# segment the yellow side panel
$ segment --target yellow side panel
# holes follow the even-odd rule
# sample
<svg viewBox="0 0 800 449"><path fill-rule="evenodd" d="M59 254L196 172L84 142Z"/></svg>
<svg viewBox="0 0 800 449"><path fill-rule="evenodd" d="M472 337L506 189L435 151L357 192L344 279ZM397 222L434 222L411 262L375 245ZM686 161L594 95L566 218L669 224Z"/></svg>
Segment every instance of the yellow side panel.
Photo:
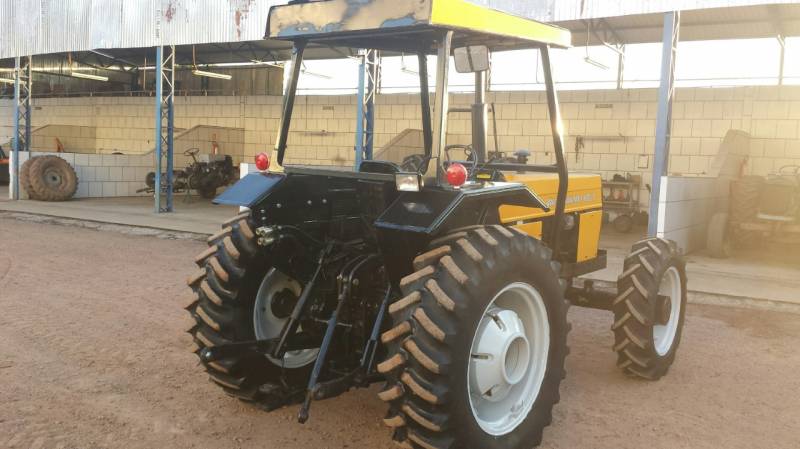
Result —
<svg viewBox="0 0 800 449"><path fill-rule="evenodd" d="M599 210L579 214L579 230L577 254L577 263L594 258L597 256L603 212Z"/></svg>
<svg viewBox="0 0 800 449"><path fill-rule="evenodd" d="M542 236L542 230L543 224L540 220L539 222L532 222L514 225L515 228L537 239L541 240Z"/></svg>
<svg viewBox="0 0 800 449"><path fill-rule="evenodd" d="M558 179L556 174L521 174L510 172L503 172L509 182L518 182L523 183L540 197L551 209L547 212L541 209L504 205L499 208L501 223L508 224L522 220L529 220L553 216L558 189ZM589 174L570 174L569 179L565 213L572 213L585 210L602 208L602 194L601 179L599 175Z"/></svg>

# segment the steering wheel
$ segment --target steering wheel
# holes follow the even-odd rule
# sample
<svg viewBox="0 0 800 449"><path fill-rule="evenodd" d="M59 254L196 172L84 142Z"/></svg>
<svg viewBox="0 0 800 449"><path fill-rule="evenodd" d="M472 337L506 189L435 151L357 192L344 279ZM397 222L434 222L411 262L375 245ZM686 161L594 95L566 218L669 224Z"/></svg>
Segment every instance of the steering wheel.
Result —
<svg viewBox="0 0 800 449"><path fill-rule="evenodd" d="M471 166L467 167L469 176L473 173L477 166L478 161L477 155L473 150L471 145L461 144L453 144L445 146L444 150L447 163L454 162L450 156L450 151L456 149L462 149L466 155L466 160L462 161L467 163Z"/></svg>
<svg viewBox="0 0 800 449"><path fill-rule="evenodd" d="M186 150L182 153L186 156L191 156L192 160L193 158L194 163L197 163L198 161L196 157L196 155L200 152L200 148L190 148Z"/></svg>
<svg viewBox="0 0 800 449"><path fill-rule="evenodd" d="M405 172L418 172L421 168L425 161L425 156L421 154L413 154L404 158L401 164L401 170Z"/></svg>

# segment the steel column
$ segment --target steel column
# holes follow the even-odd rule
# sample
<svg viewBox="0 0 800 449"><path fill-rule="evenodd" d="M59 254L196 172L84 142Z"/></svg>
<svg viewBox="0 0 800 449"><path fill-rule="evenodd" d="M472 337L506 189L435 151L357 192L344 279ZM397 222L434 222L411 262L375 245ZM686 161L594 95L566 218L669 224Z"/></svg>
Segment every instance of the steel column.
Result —
<svg viewBox="0 0 800 449"><path fill-rule="evenodd" d="M664 14L662 49L661 75L656 126L654 161L652 176L648 230L648 236L655 237L658 229L661 177L667 173L668 168L671 132L671 117L674 92L675 65L677 46L679 41L680 11L673 11Z"/></svg>
<svg viewBox="0 0 800 449"><path fill-rule="evenodd" d="M357 114L356 133L354 150L355 154L355 166L357 170L362 160L371 160L373 155L374 123L375 98L378 89L380 73L379 63L380 59L377 50L369 49L362 51L359 67L359 81L357 99Z"/></svg>
<svg viewBox="0 0 800 449"><path fill-rule="evenodd" d="M155 78L155 146L154 154L155 160L155 189L154 196L155 204L154 209L155 213L173 212L173 183L174 117L174 80L175 46L167 46L168 54L164 54L164 46L156 47ZM166 206L162 207L161 200L162 168L164 159L166 159L166 171L165 194ZM163 127L166 119L166 129Z"/></svg>
<svg viewBox="0 0 800 449"><path fill-rule="evenodd" d="M617 83L617 89L619 90L623 89L623 85L625 64L625 44L620 44L616 46L618 51L618 60Z"/></svg>
<svg viewBox="0 0 800 449"><path fill-rule="evenodd" d="M786 44L785 40L785 36L779 35L777 38L780 48L779 60L778 81L778 85L783 85L784 83L785 62Z"/></svg>
<svg viewBox="0 0 800 449"><path fill-rule="evenodd" d="M436 185L443 185L444 181L443 177L444 175L443 168L441 164L441 156L446 144L446 138L449 103L449 92L448 88L449 78L449 63L452 46L453 31L445 31L442 36L442 41L440 42L437 54L437 67L434 105L433 136L431 160L434 164L436 171ZM426 175L430 168L430 163L426 169Z"/></svg>
<svg viewBox="0 0 800 449"><path fill-rule="evenodd" d="M364 150L363 146L364 138L364 106L366 91L366 57L362 55L359 65L358 81L357 104L357 114L355 135L354 156L354 165L356 170L358 170L362 162Z"/></svg>
<svg viewBox="0 0 800 449"><path fill-rule="evenodd" d="M32 58L29 56L24 59L20 57L15 57L14 86L14 107L13 111L14 119L14 132L12 145L13 159L11 170L13 179L11 186L11 198L17 201L20 197L19 170L20 166L19 161L20 151L30 152L31 132L31 109L32 87Z"/></svg>

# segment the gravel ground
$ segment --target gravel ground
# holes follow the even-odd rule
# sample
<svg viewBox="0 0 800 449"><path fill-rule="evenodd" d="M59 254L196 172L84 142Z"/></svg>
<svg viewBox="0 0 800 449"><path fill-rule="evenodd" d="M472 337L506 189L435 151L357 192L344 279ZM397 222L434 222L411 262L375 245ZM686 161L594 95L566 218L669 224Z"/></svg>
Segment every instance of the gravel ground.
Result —
<svg viewBox="0 0 800 449"><path fill-rule="evenodd" d="M201 241L166 239L0 218L0 448L334 448L390 448L389 431L379 422L385 411L372 388L315 404L308 425L295 423L296 406L266 414L228 397L208 381L198 365L186 330L191 322L181 307L189 293L183 281L193 271L192 258L205 247ZM556 407L553 425L546 430L544 448L797 448L800 440L800 316L770 311L691 305L679 357L668 377L656 383L628 379L616 370L611 352L610 313L573 308L569 313L573 325L567 380L562 385L562 402Z"/></svg>

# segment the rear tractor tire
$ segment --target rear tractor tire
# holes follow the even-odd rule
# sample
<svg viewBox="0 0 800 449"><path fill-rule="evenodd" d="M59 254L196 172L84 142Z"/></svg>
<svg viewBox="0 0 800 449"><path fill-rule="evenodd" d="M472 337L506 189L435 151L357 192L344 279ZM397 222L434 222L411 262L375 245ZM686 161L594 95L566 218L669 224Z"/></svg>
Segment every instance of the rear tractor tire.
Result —
<svg viewBox="0 0 800 449"><path fill-rule="evenodd" d="M618 354L618 366L627 374L650 380L657 380L664 376L674 361L681 337L686 307L686 284L685 263L674 242L658 238L651 238L633 244L631 254L625 259L623 272L618 279L618 296L613 302L614 323L612 329L615 335L614 351Z"/></svg>
<svg viewBox="0 0 800 449"><path fill-rule="evenodd" d="M66 201L73 197L78 188L78 177L73 167L65 160L57 156L53 156L47 155L34 158L26 175L26 181L30 186L29 195L33 192L35 195L35 199L46 201Z"/></svg>
<svg viewBox="0 0 800 449"><path fill-rule="evenodd" d="M276 317L269 301L278 295L289 300L299 295L301 285L269 267L268 258L259 253L253 223L247 213L235 217L223 224L223 230L208 239L209 248L196 257L195 263L201 268L187 280L194 294L187 308L195 323L188 331L196 344L195 353L199 356L205 348L230 343L277 337L282 327L283 317ZM290 352L282 361L255 354L235 356L209 362L200 357L201 362L212 381L221 387L228 394L267 410L271 410L300 399L298 388L305 386L306 372L315 355L300 351L300 355Z"/></svg>
<svg viewBox="0 0 800 449"><path fill-rule="evenodd" d="M33 157L29 157L22 165L20 168L20 178L19 183L21 188L27 192L29 199L38 200L38 196L31 185L30 176L31 166L35 163L38 158Z"/></svg>
<svg viewBox="0 0 800 449"><path fill-rule="evenodd" d="M729 235L729 226L728 213L724 212L719 212L714 214L708 224L706 246L710 255L715 258L727 258L731 256L732 250Z"/></svg>
<svg viewBox="0 0 800 449"><path fill-rule="evenodd" d="M205 186L197 189L198 194L203 198L206 199L211 199L213 200L216 196L217 191L217 187L212 185L213 186Z"/></svg>
<svg viewBox="0 0 800 449"><path fill-rule="evenodd" d="M761 233L757 231L742 229L741 224L757 220L758 210L762 188L764 183L764 178L757 176L743 176L739 179L731 182L730 203L730 209L729 218L731 223L730 234L731 241L734 247L741 248L751 248L757 245L761 239Z"/></svg>
<svg viewBox="0 0 800 449"><path fill-rule="evenodd" d="M543 430L552 421L552 409L559 400L559 386L565 375L565 358L568 353L567 336L570 327L566 318L568 305L564 298L564 283L559 279L560 265L552 260L552 252L540 242L514 229L488 225L450 234L434 242L429 251L418 256L413 264L416 271L399 281L403 297L390 305L391 327L381 338L388 351L387 359L377 366L388 382L378 396L390 406L384 422L394 430L394 440L402 447L432 449L480 448L485 449L527 449L541 442Z"/></svg>

